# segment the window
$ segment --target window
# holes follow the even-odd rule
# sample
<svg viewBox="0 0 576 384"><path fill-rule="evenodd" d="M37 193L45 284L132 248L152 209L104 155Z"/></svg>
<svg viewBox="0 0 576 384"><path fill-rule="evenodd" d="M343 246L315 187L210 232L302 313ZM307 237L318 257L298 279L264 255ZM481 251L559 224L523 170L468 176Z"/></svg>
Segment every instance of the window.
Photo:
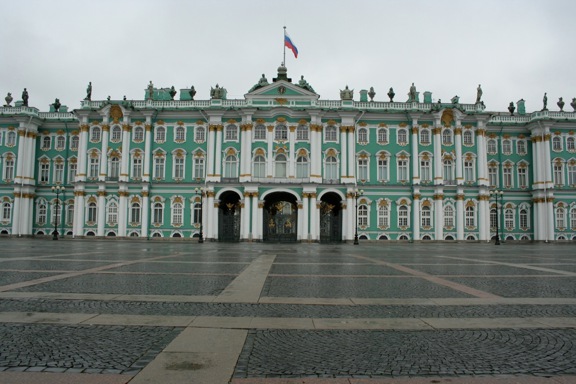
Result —
<svg viewBox="0 0 576 384"><path fill-rule="evenodd" d="M166 139L166 129L163 127L157 127L156 130L155 141L158 143L164 143Z"/></svg>
<svg viewBox="0 0 576 384"><path fill-rule="evenodd" d="M453 185L454 183L454 172L453 161L450 159L444 159L443 164L443 172L444 184L447 185Z"/></svg>
<svg viewBox="0 0 576 384"><path fill-rule="evenodd" d="M388 181L389 179L389 174L388 159L384 157L380 157L378 160L377 170L378 176L378 181Z"/></svg>
<svg viewBox="0 0 576 384"><path fill-rule="evenodd" d="M565 228L565 210L563 207L559 207L557 208L556 209L556 227L559 228Z"/></svg>
<svg viewBox="0 0 576 384"><path fill-rule="evenodd" d="M185 140L185 128L182 126L177 126L175 132L175 141L178 142L184 142Z"/></svg>
<svg viewBox="0 0 576 384"><path fill-rule="evenodd" d="M560 136L554 136L552 140L552 149L555 151L561 151L562 149L562 141Z"/></svg>
<svg viewBox="0 0 576 384"><path fill-rule="evenodd" d="M75 151L78 150L79 142L79 136L75 135L71 137L71 146L70 144L71 150Z"/></svg>
<svg viewBox="0 0 576 384"><path fill-rule="evenodd" d="M471 205L470 205L466 207L465 212L465 219L466 227L475 227L475 207Z"/></svg>
<svg viewBox="0 0 576 384"><path fill-rule="evenodd" d="M225 134L225 140L228 141L234 141L238 140L238 130L236 125L231 124L227 126L226 125Z"/></svg>
<svg viewBox="0 0 576 384"><path fill-rule="evenodd" d="M56 202L52 205L51 214L51 224L54 225L58 223L61 223L61 215L62 205L60 202L56 203Z"/></svg>
<svg viewBox="0 0 576 384"><path fill-rule="evenodd" d="M11 203L7 202L4 202L2 205L2 221L10 221L11 219L11 215L12 207Z"/></svg>
<svg viewBox="0 0 576 384"><path fill-rule="evenodd" d="M177 156L173 158L173 177L176 179L183 179L184 177L184 166L185 160L183 156Z"/></svg>
<svg viewBox="0 0 576 384"><path fill-rule="evenodd" d="M388 130L385 128L379 128L377 132L377 135L378 143L383 144L384 144L388 143Z"/></svg>
<svg viewBox="0 0 576 384"><path fill-rule="evenodd" d="M379 206L378 213L378 227L381 228L385 229L389 227L389 209L388 205L383 204Z"/></svg>
<svg viewBox="0 0 576 384"><path fill-rule="evenodd" d="M133 202L130 207L130 223L133 224L139 224L141 219L141 208L139 203L137 202Z"/></svg>
<svg viewBox="0 0 576 384"><path fill-rule="evenodd" d="M266 140L266 128L263 124L259 124L255 126L254 133L254 140Z"/></svg>
<svg viewBox="0 0 576 384"><path fill-rule="evenodd" d="M140 126L136 126L133 131L133 141L136 142L142 142L144 139L144 131L143 127Z"/></svg>
<svg viewBox="0 0 576 384"><path fill-rule="evenodd" d="M430 131L427 129L421 129L420 132L420 143L423 145L429 145L430 143Z"/></svg>
<svg viewBox="0 0 576 384"><path fill-rule="evenodd" d="M75 180L76 175L77 171L77 164L78 163L69 161L68 164L68 183L73 183Z"/></svg>
<svg viewBox="0 0 576 384"><path fill-rule="evenodd" d="M431 171L431 166L430 161L428 158L424 158L420 160L420 168L421 182L422 182L426 183L431 181L432 180Z"/></svg>
<svg viewBox="0 0 576 384"><path fill-rule="evenodd" d="M224 172L223 177L228 178L234 178L238 177L237 172L237 157L234 155L227 155L224 161Z"/></svg>
<svg viewBox="0 0 576 384"><path fill-rule="evenodd" d="M110 180L116 180L119 178L120 170L120 161L119 157L115 156L114 156L110 158L108 176Z"/></svg>
<svg viewBox="0 0 576 384"><path fill-rule="evenodd" d="M474 163L472 159L470 159L464 161L464 181L469 183L474 182L475 179L474 174Z"/></svg>
<svg viewBox="0 0 576 384"><path fill-rule="evenodd" d="M506 208L504 212L504 226L505 228L510 229L514 228L514 210L510 208Z"/></svg>
<svg viewBox="0 0 576 384"><path fill-rule="evenodd" d="M287 160L285 155L283 154L278 154L275 159L275 177L280 178L285 178L287 175Z"/></svg>
<svg viewBox="0 0 576 384"><path fill-rule="evenodd" d="M450 229L454 227L454 208L450 205L446 205L444 208L444 227L448 229Z"/></svg>
<svg viewBox="0 0 576 384"><path fill-rule="evenodd" d="M521 188L527 188L528 184L528 182L527 167L521 166L519 166L517 170L518 174L518 187Z"/></svg>
<svg viewBox="0 0 576 384"><path fill-rule="evenodd" d="M408 160L403 159L399 159L397 162L398 170L397 174L397 178L398 182L407 182L408 180Z"/></svg>
<svg viewBox="0 0 576 384"><path fill-rule="evenodd" d="M200 126L201 127L196 127L195 134L195 141L198 142L204 142L205 140L205 128Z"/></svg>
<svg viewBox="0 0 576 384"><path fill-rule="evenodd" d="M368 130L365 128L359 128L357 132L358 142L361 143L368 143Z"/></svg>
<svg viewBox="0 0 576 384"><path fill-rule="evenodd" d="M408 219L409 214L408 212L408 208L403 205L399 207L398 212L398 227L407 227L409 222Z"/></svg>
<svg viewBox="0 0 576 384"><path fill-rule="evenodd" d="M196 156L194 159L194 177L199 179L204 178L204 171L205 167L204 166L205 162L204 157Z"/></svg>
<svg viewBox="0 0 576 384"><path fill-rule="evenodd" d="M174 203L172 207L172 225L177 226L181 226L183 223L183 207L182 203Z"/></svg>
<svg viewBox="0 0 576 384"><path fill-rule="evenodd" d="M572 160L568 163L567 167L568 185L572 186L576 185L576 161Z"/></svg>
<svg viewBox="0 0 576 384"><path fill-rule="evenodd" d="M73 225L74 219L74 204L68 204L66 210L66 224L70 226Z"/></svg>
<svg viewBox="0 0 576 384"><path fill-rule="evenodd" d="M266 161L263 155L258 155L254 157L253 164L253 177L259 178L263 178L266 177Z"/></svg>
<svg viewBox="0 0 576 384"><path fill-rule="evenodd" d="M309 165L308 158L305 156L298 156L296 160L296 177L299 178L308 178L309 176Z"/></svg>
<svg viewBox="0 0 576 384"><path fill-rule="evenodd" d="M42 140L42 150L49 150L51 147L51 137L49 136L44 136Z"/></svg>
<svg viewBox="0 0 576 384"><path fill-rule="evenodd" d="M154 178L158 180L163 180L165 177L165 159L161 154L160 156L156 156L154 159Z"/></svg>
<svg viewBox="0 0 576 384"><path fill-rule="evenodd" d="M325 160L325 179L332 180L337 180L338 178L338 163L336 157L332 156L328 156Z"/></svg>
<svg viewBox="0 0 576 384"><path fill-rule="evenodd" d="M572 230L576 229L576 207L573 207L570 211L570 227Z"/></svg>
<svg viewBox="0 0 576 384"><path fill-rule="evenodd" d="M368 207L366 204L362 204L358 206L358 225L362 227L367 227L368 225Z"/></svg>
<svg viewBox="0 0 576 384"><path fill-rule="evenodd" d="M63 161L60 159L55 161L54 166L54 183L57 184L62 184L64 181L64 165Z"/></svg>
<svg viewBox="0 0 576 384"><path fill-rule="evenodd" d="M421 209L421 225L423 228L427 228L431 227L431 208L428 206L423 206Z"/></svg>
<svg viewBox="0 0 576 384"><path fill-rule="evenodd" d="M87 222L90 223L95 223L97 219L97 206L95 202L91 202L88 204L87 217Z"/></svg>
<svg viewBox="0 0 576 384"><path fill-rule="evenodd" d="M14 179L14 168L15 162L14 158L10 155L4 155L6 156L4 162L4 171L3 173L5 182L6 181L10 181Z"/></svg>
<svg viewBox="0 0 576 384"><path fill-rule="evenodd" d="M101 131L100 127L92 127L90 142L100 142L101 138Z"/></svg>
<svg viewBox="0 0 576 384"><path fill-rule="evenodd" d="M492 208L490 211L490 227L495 230L496 227L498 222L498 217L497 208Z"/></svg>
<svg viewBox="0 0 576 384"><path fill-rule="evenodd" d="M58 135L56 139L56 149L59 150L63 150L65 147L65 137L62 135Z"/></svg>
<svg viewBox="0 0 576 384"><path fill-rule="evenodd" d="M280 141L278 140L282 140L283 141L288 139L288 130L286 126L284 125L277 125L275 129L275 140Z"/></svg>
<svg viewBox="0 0 576 384"><path fill-rule="evenodd" d="M158 202L153 204L153 224L157 226L161 225L163 222L163 205Z"/></svg>
<svg viewBox="0 0 576 384"><path fill-rule="evenodd" d="M512 166L508 164L505 164L503 170L503 187L506 188L511 188L513 187L512 182Z"/></svg>
<svg viewBox="0 0 576 384"><path fill-rule="evenodd" d="M48 183L49 179L49 172L50 164L47 160L40 163L40 178L39 182L42 183Z"/></svg>
<svg viewBox="0 0 576 384"><path fill-rule="evenodd" d="M363 158L359 158L357 162L358 166L357 173L358 171L357 178L358 180L365 181L369 180L369 176L368 159L364 157Z"/></svg>
<svg viewBox="0 0 576 384"><path fill-rule="evenodd" d="M298 140L305 141L309 140L309 131L307 126L302 124L299 124L296 130L296 139Z"/></svg>
<svg viewBox="0 0 576 384"><path fill-rule="evenodd" d="M326 127L325 128L325 136L324 141L327 142L336 142L337 140L337 128L334 126L330 125Z"/></svg>
<svg viewBox="0 0 576 384"><path fill-rule="evenodd" d="M37 209L37 218L36 220L39 225L43 225L46 224L47 214L47 207L45 202L43 201L42 201L38 204Z"/></svg>
<svg viewBox="0 0 576 384"><path fill-rule="evenodd" d="M110 225L116 225L118 221L118 206L116 202L113 201L108 204L107 215L107 223Z"/></svg>
<svg viewBox="0 0 576 384"><path fill-rule="evenodd" d="M560 160L558 160L554 162L553 167L553 172L554 184L557 186L563 186L564 184L563 173L564 175L563 164Z"/></svg>
<svg viewBox="0 0 576 384"><path fill-rule="evenodd" d="M529 227L528 215L528 211L525 209L520 209L519 214L519 220L520 228L523 229L528 229Z"/></svg>
<svg viewBox="0 0 576 384"><path fill-rule="evenodd" d="M489 164L488 169L489 185L492 187L498 187L498 168L496 164Z"/></svg>
<svg viewBox="0 0 576 384"><path fill-rule="evenodd" d="M510 155L512 152L512 144L511 140L507 139L506 139L502 141L502 150L503 154L508 155Z"/></svg>
<svg viewBox="0 0 576 384"><path fill-rule="evenodd" d="M132 157L132 178L135 179L141 179L142 175L142 158L139 154L138 156L134 155Z"/></svg>
<svg viewBox="0 0 576 384"><path fill-rule="evenodd" d="M397 132L397 143L400 144L404 145L408 143L407 138L407 133L406 129L399 129Z"/></svg>
<svg viewBox="0 0 576 384"><path fill-rule="evenodd" d="M7 133L6 142L6 146L11 147L15 146L16 144L16 134L14 131L10 131Z"/></svg>
<svg viewBox="0 0 576 384"><path fill-rule="evenodd" d="M516 149L518 154L521 155L525 155L526 153L526 142L523 140L518 140L516 143Z"/></svg>
<svg viewBox="0 0 576 384"><path fill-rule="evenodd" d="M568 151L571 152L575 152L576 150L575 138L571 136L566 139L566 146Z"/></svg>
<svg viewBox="0 0 576 384"><path fill-rule="evenodd" d="M122 137L122 130L120 126L115 125L115 126L112 127L111 135L111 139L110 139L113 143L117 143L121 141Z"/></svg>
<svg viewBox="0 0 576 384"><path fill-rule="evenodd" d="M467 146L472 146L474 142L473 141L473 134L471 130L465 130L463 134L463 144Z"/></svg>
<svg viewBox="0 0 576 384"><path fill-rule="evenodd" d="M449 129L444 129L442 132L442 144L445 145L452 145L453 143L453 138L452 131Z"/></svg>
<svg viewBox="0 0 576 384"><path fill-rule="evenodd" d="M491 155L493 155L497 154L497 143L495 139L489 139L487 142L487 153Z"/></svg>

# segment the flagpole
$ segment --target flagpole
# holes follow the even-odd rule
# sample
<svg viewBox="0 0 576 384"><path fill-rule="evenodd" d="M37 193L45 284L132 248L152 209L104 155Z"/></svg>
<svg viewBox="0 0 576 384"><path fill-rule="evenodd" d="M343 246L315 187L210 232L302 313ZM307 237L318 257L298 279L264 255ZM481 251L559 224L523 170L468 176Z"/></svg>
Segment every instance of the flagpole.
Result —
<svg viewBox="0 0 576 384"><path fill-rule="evenodd" d="M286 45L285 41L286 37L286 26L284 26L283 29L284 29L283 46L283 59L282 66L285 66L285 59Z"/></svg>

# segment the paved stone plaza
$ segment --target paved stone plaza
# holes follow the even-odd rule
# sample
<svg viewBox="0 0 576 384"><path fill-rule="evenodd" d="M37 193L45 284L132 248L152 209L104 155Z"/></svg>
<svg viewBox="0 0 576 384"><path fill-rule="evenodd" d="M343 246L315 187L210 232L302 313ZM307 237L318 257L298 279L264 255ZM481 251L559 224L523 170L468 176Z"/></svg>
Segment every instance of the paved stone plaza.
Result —
<svg viewBox="0 0 576 384"><path fill-rule="evenodd" d="M165 383L229 383L236 384L341 383L576 383L576 247L572 244L502 244L376 243L331 245L239 243L235 244L164 241L52 240L0 238L0 383Z"/></svg>

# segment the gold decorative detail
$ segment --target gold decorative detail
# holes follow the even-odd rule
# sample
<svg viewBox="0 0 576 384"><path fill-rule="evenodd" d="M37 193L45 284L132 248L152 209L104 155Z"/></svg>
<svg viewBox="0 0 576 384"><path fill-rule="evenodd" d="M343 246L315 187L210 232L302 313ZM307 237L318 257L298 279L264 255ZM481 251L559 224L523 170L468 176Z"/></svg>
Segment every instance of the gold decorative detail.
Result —
<svg viewBox="0 0 576 384"><path fill-rule="evenodd" d="M336 151L332 148L330 148L326 153L327 158L329 156L337 156L337 155Z"/></svg>
<svg viewBox="0 0 576 384"><path fill-rule="evenodd" d="M307 122L305 119L301 119L297 122L299 123L297 124L304 125L308 124L308 120Z"/></svg>
<svg viewBox="0 0 576 384"><path fill-rule="evenodd" d="M229 148L226 153L226 155L234 155L236 154L236 150L233 148Z"/></svg>
<svg viewBox="0 0 576 384"><path fill-rule="evenodd" d="M285 98L276 98L274 99L278 104L283 105L284 105L288 103L288 100Z"/></svg>
<svg viewBox="0 0 576 384"><path fill-rule="evenodd" d="M203 125L206 123L202 120L198 120L194 123L197 125Z"/></svg>
<svg viewBox="0 0 576 384"><path fill-rule="evenodd" d="M414 193L413 196L414 200L419 200L421 198L421 194L419 193Z"/></svg>
<svg viewBox="0 0 576 384"><path fill-rule="evenodd" d="M123 113L122 110L119 105L112 105L110 109L110 116L113 120L114 123L118 123L121 118L123 117Z"/></svg>
<svg viewBox="0 0 576 384"><path fill-rule="evenodd" d="M447 127L452 125L453 120L454 122L453 110L451 109L445 109L441 117L441 122L442 120L443 125Z"/></svg>
<svg viewBox="0 0 576 384"><path fill-rule="evenodd" d="M282 117L278 117L276 120L277 122L282 123L286 122L286 118Z"/></svg>
<svg viewBox="0 0 576 384"><path fill-rule="evenodd" d="M163 125L166 123L162 120L157 120L156 123L156 125Z"/></svg>
<svg viewBox="0 0 576 384"><path fill-rule="evenodd" d="M338 123L334 120L331 119L327 121L326 124L329 125L335 125Z"/></svg>
<svg viewBox="0 0 576 384"><path fill-rule="evenodd" d="M443 200L444 196L443 194L439 193L438 194L434 194L433 199L436 200Z"/></svg>
<svg viewBox="0 0 576 384"><path fill-rule="evenodd" d="M463 200L465 199L465 195L463 194L458 194L455 196L456 200Z"/></svg>
<svg viewBox="0 0 576 384"><path fill-rule="evenodd" d="M475 207L475 203L471 200L470 200L466 203L466 207Z"/></svg>
<svg viewBox="0 0 576 384"><path fill-rule="evenodd" d="M125 125L122 125L122 128L124 132L130 132L131 128L132 128L131 125L127 124L123 124Z"/></svg>
<svg viewBox="0 0 576 384"><path fill-rule="evenodd" d="M241 126L241 130L244 131L250 131L252 129L253 125L252 123L248 123L246 124L242 124Z"/></svg>

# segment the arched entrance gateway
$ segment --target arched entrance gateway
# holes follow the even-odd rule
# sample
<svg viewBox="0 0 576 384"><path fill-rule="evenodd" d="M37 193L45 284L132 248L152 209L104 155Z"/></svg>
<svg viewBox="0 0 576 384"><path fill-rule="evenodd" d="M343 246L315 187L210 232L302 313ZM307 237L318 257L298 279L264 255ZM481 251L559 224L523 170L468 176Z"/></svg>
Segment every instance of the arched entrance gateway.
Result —
<svg viewBox="0 0 576 384"><path fill-rule="evenodd" d="M265 201L263 215L263 241L268 242L297 242L297 235L298 209L295 195L285 192L276 192L265 197Z"/></svg>
<svg viewBox="0 0 576 384"><path fill-rule="evenodd" d="M323 195L320 202L320 243L335 243L342 242L342 222L343 224L341 206L342 200L340 196L332 191Z"/></svg>
<svg viewBox="0 0 576 384"><path fill-rule="evenodd" d="M239 242L240 240L241 206L241 200L239 195L233 191L226 191L220 196L220 200L218 214L218 240L222 242Z"/></svg>

